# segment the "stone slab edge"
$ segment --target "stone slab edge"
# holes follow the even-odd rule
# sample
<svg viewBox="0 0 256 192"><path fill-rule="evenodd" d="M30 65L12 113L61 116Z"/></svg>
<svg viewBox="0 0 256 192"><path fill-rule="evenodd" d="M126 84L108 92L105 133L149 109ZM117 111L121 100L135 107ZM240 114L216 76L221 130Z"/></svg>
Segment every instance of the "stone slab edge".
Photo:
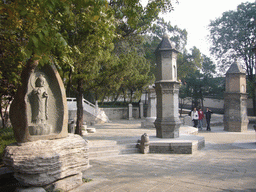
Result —
<svg viewBox="0 0 256 192"><path fill-rule="evenodd" d="M205 146L205 141L204 137L197 136L193 135L184 135L179 138L175 139L170 139L152 138L151 136L150 141L149 152L152 153L172 154L191 154L201 149Z"/></svg>

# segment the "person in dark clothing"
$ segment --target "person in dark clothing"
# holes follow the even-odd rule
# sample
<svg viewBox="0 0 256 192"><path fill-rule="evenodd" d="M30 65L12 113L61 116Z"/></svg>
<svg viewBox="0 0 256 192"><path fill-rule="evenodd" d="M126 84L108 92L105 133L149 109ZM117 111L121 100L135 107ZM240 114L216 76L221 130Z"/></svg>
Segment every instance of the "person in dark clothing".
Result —
<svg viewBox="0 0 256 192"><path fill-rule="evenodd" d="M211 131L210 124L211 116L212 112L213 111L209 110L209 108L206 108L205 116L207 124L207 129L205 130L210 131Z"/></svg>

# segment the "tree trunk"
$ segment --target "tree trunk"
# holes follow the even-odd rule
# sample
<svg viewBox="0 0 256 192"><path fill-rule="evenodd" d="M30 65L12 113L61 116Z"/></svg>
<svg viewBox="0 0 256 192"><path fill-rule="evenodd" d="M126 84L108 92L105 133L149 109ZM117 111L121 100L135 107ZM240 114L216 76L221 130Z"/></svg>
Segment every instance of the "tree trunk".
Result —
<svg viewBox="0 0 256 192"><path fill-rule="evenodd" d="M77 118L75 134L77 134L82 136L82 132L83 118L83 93L82 95L83 91L82 84L82 79L78 79L77 82Z"/></svg>
<svg viewBox="0 0 256 192"><path fill-rule="evenodd" d="M66 91L67 95L67 97L70 97L71 83L72 70L71 66L69 72L69 77Z"/></svg>
<svg viewBox="0 0 256 192"><path fill-rule="evenodd" d="M130 90L130 103L134 102L133 101L133 90Z"/></svg>
<svg viewBox="0 0 256 192"><path fill-rule="evenodd" d="M120 94L119 90L118 92L114 99L114 103L112 104L116 104L116 103L120 95Z"/></svg>
<svg viewBox="0 0 256 192"><path fill-rule="evenodd" d="M126 102L126 93L124 89L123 90L124 102L125 104Z"/></svg>
<svg viewBox="0 0 256 192"><path fill-rule="evenodd" d="M0 112L1 116L2 124L2 128L5 128L5 122L4 113L2 107L2 102L3 102L1 98L0 99L0 110L1 114Z"/></svg>
<svg viewBox="0 0 256 192"><path fill-rule="evenodd" d="M108 91L105 91L102 99L101 102L102 106L104 104L104 100L106 96L107 92Z"/></svg>
<svg viewBox="0 0 256 192"><path fill-rule="evenodd" d="M7 110L10 104L10 103L9 99L8 101L3 101L1 98L0 100L0 108L2 123L2 128L6 128L7 122L8 124L9 114ZM6 107L1 106L3 105ZM4 104L2 103L5 102Z"/></svg>

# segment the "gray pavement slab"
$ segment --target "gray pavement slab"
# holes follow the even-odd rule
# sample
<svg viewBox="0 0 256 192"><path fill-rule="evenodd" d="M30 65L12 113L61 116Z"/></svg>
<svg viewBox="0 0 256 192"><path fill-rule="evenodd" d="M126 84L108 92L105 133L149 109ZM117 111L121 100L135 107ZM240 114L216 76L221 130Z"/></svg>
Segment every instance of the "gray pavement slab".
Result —
<svg viewBox="0 0 256 192"><path fill-rule="evenodd" d="M197 135L205 138L205 147L193 154L136 154L122 155L91 160L91 168L84 172L84 177L93 180L71 191L74 192L94 192L111 191L120 192L124 191L135 192L148 191L146 192L183 191L195 192L202 191L211 191L215 192L228 191L236 192L249 191L256 191L256 134L251 124L247 132L241 133L227 132L223 131L223 126L212 127L212 132L203 131L199 131ZM96 134L88 134L87 139L105 139L107 140L139 136L146 132L150 135L155 135L155 128L140 128L140 121L131 121L122 120L100 125L95 125L96 130Z"/></svg>

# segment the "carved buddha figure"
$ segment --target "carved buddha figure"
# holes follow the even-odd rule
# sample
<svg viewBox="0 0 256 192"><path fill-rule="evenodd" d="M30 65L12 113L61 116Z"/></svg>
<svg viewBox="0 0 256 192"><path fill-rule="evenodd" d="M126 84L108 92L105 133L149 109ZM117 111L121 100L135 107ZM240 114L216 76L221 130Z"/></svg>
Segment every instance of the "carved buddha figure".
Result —
<svg viewBox="0 0 256 192"><path fill-rule="evenodd" d="M37 79L35 83L35 88L33 91L34 105L32 109L32 122L38 124L42 123L44 124L48 118L47 106L48 102L47 100L48 98L48 94L46 88L44 87L45 83L45 80L43 76L41 74Z"/></svg>
<svg viewBox="0 0 256 192"><path fill-rule="evenodd" d="M31 102L32 112L32 122L33 126L29 126L30 128L30 134L33 135L41 135L50 134L51 130L51 126L47 124L48 114L48 96L47 89L45 85L46 84L46 80L41 73L38 78L37 78L35 82L35 86L31 94L31 98L32 104Z"/></svg>

